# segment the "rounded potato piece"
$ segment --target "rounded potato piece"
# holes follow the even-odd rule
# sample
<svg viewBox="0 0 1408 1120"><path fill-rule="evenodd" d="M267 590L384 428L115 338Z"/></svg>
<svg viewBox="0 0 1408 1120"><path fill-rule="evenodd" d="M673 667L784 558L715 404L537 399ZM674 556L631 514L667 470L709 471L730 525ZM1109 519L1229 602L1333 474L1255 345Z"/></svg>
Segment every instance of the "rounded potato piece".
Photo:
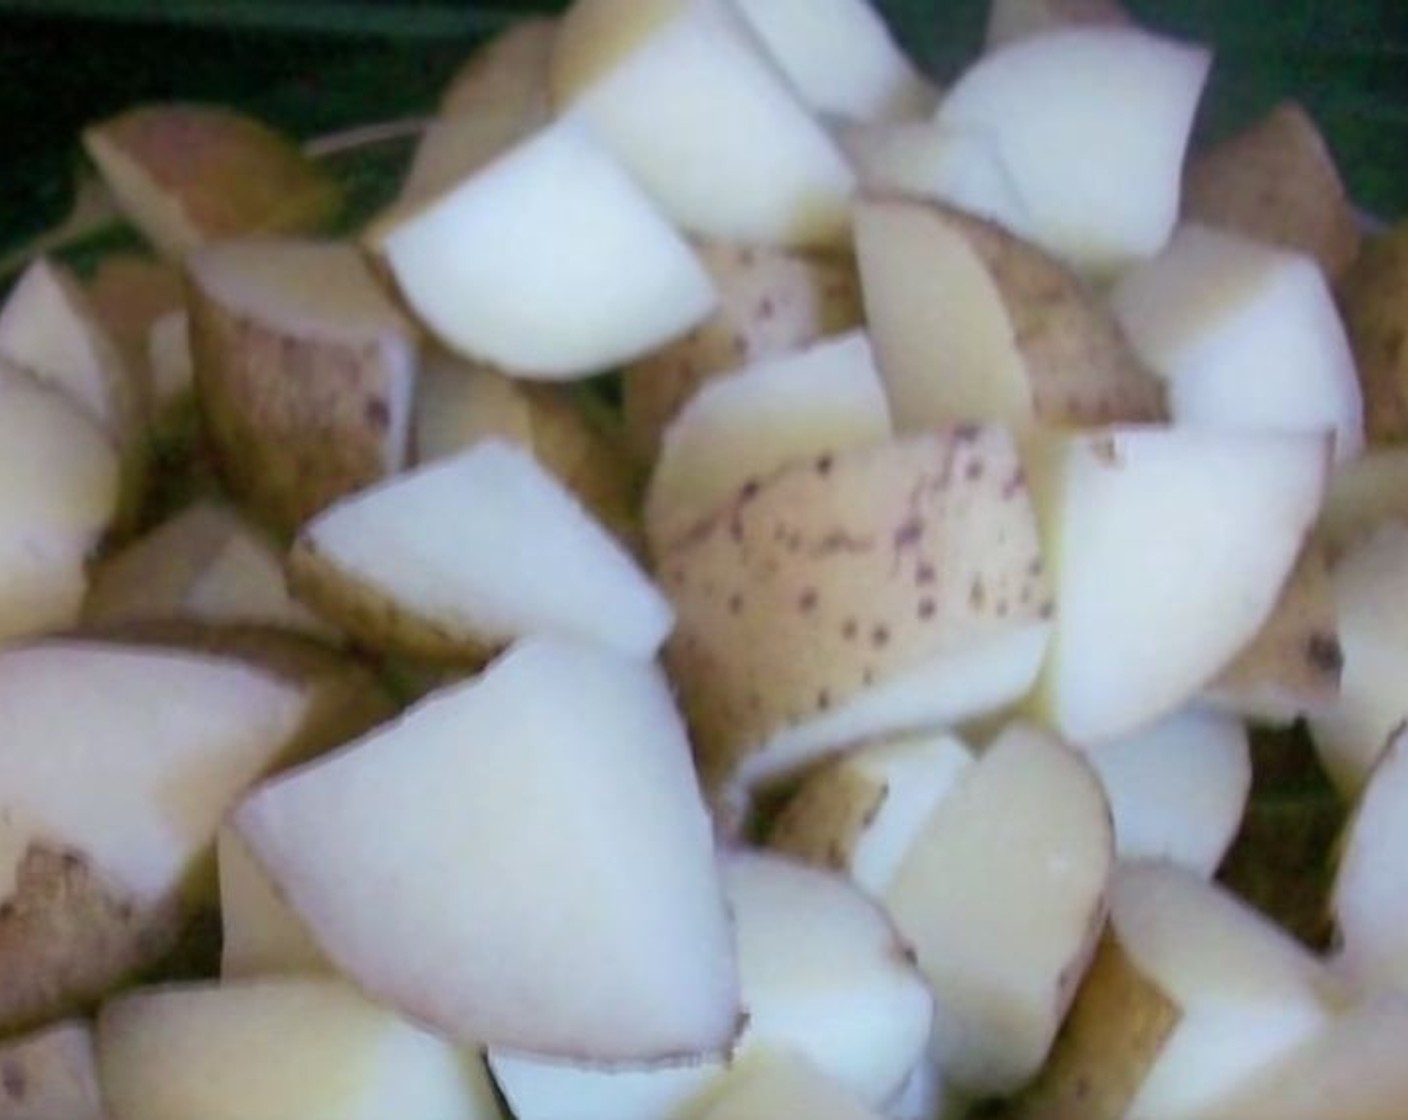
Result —
<svg viewBox="0 0 1408 1120"><path fill-rule="evenodd" d="M711 317L685 337L624 368L624 406L629 444L644 462L653 461L665 428L699 387L713 377L801 349L821 339L857 327L863 319L854 262L845 255L706 243L695 246L719 294L720 304Z"/></svg>
<svg viewBox="0 0 1408 1120"><path fill-rule="evenodd" d="M1340 302L1358 365L1364 399L1366 432L1371 443L1390 443L1408 438L1408 346L1403 345L1408 323L1408 223L1403 223L1392 231L1367 242L1355 265L1344 276L1339 287Z"/></svg>
<svg viewBox="0 0 1408 1120"><path fill-rule="evenodd" d="M558 22L555 18L540 17L519 20L474 52L453 76L441 99L439 109L442 116L451 117L492 111L496 105L506 101L517 103L531 98L540 99L545 114L548 109L547 75Z"/></svg>
<svg viewBox="0 0 1408 1120"><path fill-rule="evenodd" d="M1294 100L1280 104L1249 127L1190 160L1184 181L1183 214L1188 218L1312 256L1331 279L1341 276L1357 257L1361 242L1360 226L1328 146L1310 115Z"/></svg>

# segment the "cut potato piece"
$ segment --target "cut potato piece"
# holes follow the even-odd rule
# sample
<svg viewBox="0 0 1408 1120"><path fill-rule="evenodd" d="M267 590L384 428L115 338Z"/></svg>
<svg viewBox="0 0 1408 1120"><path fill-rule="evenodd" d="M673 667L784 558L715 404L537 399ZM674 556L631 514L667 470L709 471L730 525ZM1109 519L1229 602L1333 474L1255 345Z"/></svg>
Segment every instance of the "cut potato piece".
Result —
<svg viewBox="0 0 1408 1120"><path fill-rule="evenodd" d="M68 642L13 649L0 654L0 784L5 791L0 836L0 892L6 900L0 923L0 1029L13 1030L84 1005L159 957L177 933L181 890L199 871L224 814L254 780L285 756L309 707L304 690L239 663L198 655Z"/></svg>
<svg viewBox="0 0 1408 1120"><path fill-rule="evenodd" d="M153 325L167 316L182 311L185 303L184 283L180 269L168 262L134 252L120 252L105 255L85 281L84 286L89 304L98 321L120 352L123 364L134 381L139 402L146 404L146 417L151 418L153 393L148 343Z"/></svg>
<svg viewBox="0 0 1408 1120"><path fill-rule="evenodd" d="M33 1034L9 1041L0 1047L0 1120L108 1120L103 1103L92 1033L87 1023L67 1020Z"/></svg>
<svg viewBox="0 0 1408 1120"><path fill-rule="evenodd" d="M889 1120L948 1120L959 1113L959 1106L949 1093L941 1072L933 1060L925 1058L915 1066L902 1089L885 1105L884 1114Z"/></svg>
<svg viewBox="0 0 1408 1120"><path fill-rule="evenodd" d="M1408 522L1408 447L1369 447L1357 460L1340 465L1331 479L1317 529L1317 537L1322 541L1332 560L1336 560L1385 521Z"/></svg>
<svg viewBox="0 0 1408 1120"><path fill-rule="evenodd" d="M973 763L973 755L963 743L950 735L933 735L878 743L854 750L813 773L789 799L769 830L768 844L772 849L845 874L871 896L883 897L913 843L936 806L960 785Z"/></svg>
<svg viewBox="0 0 1408 1120"><path fill-rule="evenodd" d="M494 1079L515 1120L651 1120L685 1120L725 1076L728 1064L718 1059L702 1059L671 1066L636 1068L555 1062L490 1049L487 1060Z"/></svg>
<svg viewBox="0 0 1408 1120"><path fill-rule="evenodd" d="M805 1117L809 1120L881 1120L881 1113L870 1110L838 1083L801 1056L786 1050L758 1056L736 1068L704 1108L690 1115L689 1120L758 1120L762 1117Z"/></svg>
<svg viewBox="0 0 1408 1120"><path fill-rule="evenodd" d="M311 232L328 225L341 207L340 189L328 175L305 157L292 142L255 119L222 107L181 104L155 104L136 107L87 128L83 135L83 145L128 218L162 254L174 260L207 243L248 235Z"/></svg>
<svg viewBox="0 0 1408 1120"><path fill-rule="evenodd" d="M114 1120L301 1120L315 1116L336 1120L380 1120L397 1115L425 1120L502 1120L482 1059L461 1052L417 1026L373 1004L344 982L328 979L280 979L221 986L207 984L140 990L114 1000L101 1011L97 1030L102 1079Z"/></svg>
<svg viewBox="0 0 1408 1120"><path fill-rule="evenodd" d="M920 967L936 996L933 1054L953 1087L974 1095L1003 1095L1017 1090L1039 1071L1098 941L1105 916L1105 893L1115 853L1110 814L1097 777L1079 755L1044 733L1016 724L989 747L956 790L934 808L886 893L886 904L902 934L913 943Z"/></svg>
<svg viewBox="0 0 1408 1120"><path fill-rule="evenodd" d="M789 356L754 365L703 386L668 427L647 493L644 514L647 532L657 553L701 522L750 480L760 480L797 461L881 443L891 435L889 408L866 333L853 332Z"/></svg>
<svg viewBox="0 0 1408 1120"><path fill-rule="evenodd" d="M1342 844L1342 854L1333 890L1332 905L1339 935L1341 966L1362 991L1391 987L1408 993L1408 888L1408 783L1408 735L1400 729L1367 783Z"/></svg>
<svg viewBox="0 0 1408 1120"><path fill-rule="evenodd" d="M1287 581L1267 623L1212 685L1203 698L1213 706L1263 724L1286 726L1305 716L1332 710L1340 696L1344 657L1339 637L1338 610L1329 559L1324 549L1314 537L1307 544Z"/></svg>
<svg viewBox="0 0 1408 1120"><path fill-rule="evenodd" d="M188 263L192 294L191 339L197 391L208 436L230 490L260 518L289 533L342 496L367 487L399 471L405 465L417 360L416 330L382 292L354 247L331 243L249 240L218 245L193 254Z"/></svg>
<svg viewBox="0 0 1408 1120"><path fill-rule="evenodd" d="M1183 210L1185 217L1312 257L1331 280L1340 277L1357 257L1362 239L1359 218L1349 200L1331 152L1310 115L1296 102L1283 102L1247 128L1191 159L1184 180Z"/></svg>
<svg viewBox="0 0 1408 1120"><path fill-rule="evenodd" d="M992 51L1009 43L1066 28L1086 25L1128 27L1133 23L1128 13L1116 0L994 0L990 5L986 36L986 49Z"/></svg>
<svg viewBox="0 0 1408 1120"><path fill-rule="evenodd" d="M478 678L438 693L404 718L331 759L262 788L236 813L236 827L330 958L369 992L465 1045L487 1044L568 1060L638 1063L724 1053L738 1029L740 1005L730 932L709 827L689 762L688 744L664 678L651 666L601 650L545 638L523 642ZM368 882L380 883L381 905L365 906Z"/></svg>
<svg viewBox="0 0 1408 1120"><path fill-rule="evenodd" d="M685 333L711 313L716 299L709 278L690 249L633 182L572 120L562 120L541 130L424 207L376 227L367 235L374 252L381 256L410 307L447 346L466 357L484 360L521 376L552 380L595 374L635 358Z"/></svg>
<svg viewBox="0 0 1408 1120"><path fill-rule="evenodd" d="M1265 624L1296 561L1319 506L1327 471L1328 449L1324 436L1198 429L1114 428L1100 434L1034 440L1028 460L1056 585L1057 620L1044 675L1032 711L1072 741L1090 745L1126 734L1176 710L1213 681Z"/></svg>
<svg viewBox="0 0 1408 1120"><path fill-rule="evenodd" d="M184 309L163 316L152 324L147 340L146 361L149 378L147 389L149 414L153 435L158 439L166 434L182 420L184 407L192 403L195 383L194 366L190 338L190 317Z"/></svg>
<svg viewBox="0 0 1408 1120"><path fill-rule="evenodd" d="M221 978L227 981L282 974L321 974L333 972L333 968L299 916L287 905L237 833L226 826L219 834L217 849L222 937Z"/></svg>
<svg viewBox="0 0 1408 1120"><path fill-rule="evenodd" d="M1158 258L1125 276L1112 295L1115 312L1146 362L1167 381L1172 418L1179 424L1264 430L1334 432L1337 461L1355 459L1364 445L1363 405L1352 352L1324 276L1309 257L1265 246L1238 235L1195 224L1184 224Z"/></svg>
<svg viewBox="0 0 1408 1120"><path fill-rule="evenodd" d="M864 121L918 118L933 112L937 93L896 43L883 18L867 0L737 0L739 9L812 111L831 117Z"/></svg>
<svg viewBox="0 0 1408 1120"><path fill-rule="evenodd" d="M751 365L778 358L859 326L863 317L855 263L849 256L703 243L698 254L720 295L719 305L712 316L685 337L626 367L623 378L624 413L631 446L643 462L653 462L663 430L708 379Z"/></svg>
<svg viewBox="0 0 1408 1120"><path fill-rule="evenodd" d="M939 106L940 124L991 138L1032 221L1038 244L1081 270L1106 275L1160 252L1178 217L1183 160L1195 112L1209 68L1209 52L1131 28L1085 27L1055 31L1006 46L981 59L958 80Z"/></svg>
<svg viewBox="0 0 1408 1120"><path fill-rule="evenodd" d="M856 217L857 249L868 321L899 431L908 433L958 421L1001 421L1020 428L1038 422L1060 427L1162 420L1165 415L1162 387L1144 368L1103 304L1065 267L996 226L941 206L890 199L861 202Z"/></svg>
<svg viewBox="0 0 1408 1120"><path fill-rule="evenodd" d="M436 349L426 355L420 370L414 409L414 440L416 461L422 465L455 456L487 440L498 437L531 450L534 446L531 400L525 384L485 366Z"/></svg>
<svg viewBox="0 0 1408 1120"><path fill-rule="evenodd" d="M546 81L557 29L557 20L548 16L519 19L475 51L452 77L440 100L439 112L442 117L465 116L487 112L506 103L520 103L536 95L546 100Z"/></svg>
<svg viewBox="0 0 1408 1120"><path fill-rule="evenodd" d="M671 607L620 545L526 451L496 439L345 500L310 523L296 541L288 565L293 589L322 613L373 648L433 660L475 660L521 636L543 632L581 637L639 657L652 658L672 627Z"/></svg>
<svg viewBox="0 0 1408 1120"><path fill-rule="evenodd" d="M1338 702L1310 716L1309 728L1322 766L1340 792L1350 800L1360 791L1395 732L1408 718L1408 694L1403 686L1408 679L1408 525L1389 521L1355 545L1339 560L1332 575L1344 669Z"/></svg>
<svg viewBox="0 0 1408 1120"><path fill-rule="evenodd" d="M704 788L729 803L754 784L784 776L836 749L881 736L954 723L1000 709L1028 691L1044 649L1051 603L1024 474L1009 433L992 427L950 430L796 465L742 491L699 530L682 539L659 559L659 575L679 618L667 655L691 722Z"/></svg>
<svg viewBox="0 0 1408 1120"><path fill-rule="evenodd" d="M1403 345L1404 324L1408 321L1408 222L1366 242L1357 262L1343 277L1337 291L1355 354L1364 395L1367 433L1371 442L1388 443L1408 438L1408 348Z"/></svg>
<svg viewBox="0 0 1408 1120"><path fill-rule="evenodd" d="M745 1061L753 1054L785 1049L801 1054L864 1101L877 1108L898 1092L926 1049L934 1017L934 1000L885 912L845 880L774 855L739 852L724 861L724 884L736 930L740 974L747 1025L735 1051L734 1061Z"/></svg>
<svg viewBox="0 0 1408 1120"><path fill-rule="evenodd" d="M1236 718L1191 709L1135 733L1082 751L1099 776L1112 810L1117 855L1122 860L1165 859L1211 879L1237 835L1252 782L1252 766L1246 729Z"/></svg>
<svg viewBox="0 0 1408 1120"><path fill-rule="evenodd" d="M221 503L206 499L191 506L97 565L84 609L85 620L99 626L138 621L173 619L280 627L317 637L336 637L331 628L288 593L281 558L273 543Z"/></svg>
<svg viewBox="0 0 1408 1120"><path fill-rule="evenodd" d="M682 228L701 237L727 242L790 247L841 247L849 234L848 202L855 184L851 167L820 123L813 118L732 4L707 0L576 0L562 19L549 78L558 108L585 119L594 133Z"/></svg>

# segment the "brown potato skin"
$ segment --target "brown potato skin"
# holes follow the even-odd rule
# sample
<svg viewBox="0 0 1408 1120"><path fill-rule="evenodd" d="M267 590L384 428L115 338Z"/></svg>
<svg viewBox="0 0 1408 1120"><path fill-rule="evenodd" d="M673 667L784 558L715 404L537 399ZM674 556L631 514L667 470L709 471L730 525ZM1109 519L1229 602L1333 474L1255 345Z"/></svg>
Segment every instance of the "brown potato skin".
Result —
<svg viewBox="0 0 1408 1120"><path fill-rule="evenodd" d="M837 760L812 773L785 803L768 830L767 846L773 850L793 856L810 865L845 874L849 870L858 841L882 809L890 789Z"/></svg>
<svg viewBox="0 0 1408 1120"><path fill-rule="evenodd" d="M1408 223L1403 223L1387 234L1369 240L1354 267L1343 278L1339 288L1340 302L1356 357L1364 396L1366 433L1371 443L1397 443L1408 439Z"/></svg>

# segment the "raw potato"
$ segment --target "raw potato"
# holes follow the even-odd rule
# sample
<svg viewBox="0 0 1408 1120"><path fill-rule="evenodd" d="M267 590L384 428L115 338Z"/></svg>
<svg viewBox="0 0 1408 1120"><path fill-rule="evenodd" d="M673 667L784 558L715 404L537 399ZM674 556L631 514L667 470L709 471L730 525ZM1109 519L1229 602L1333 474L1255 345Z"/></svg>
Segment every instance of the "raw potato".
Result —
<svg viewBox="0 0 1408 1120"><path fill-rule="evenodd" d="M708 822L689 760L688 743L663 675L648 664L584 645L539 638L522 642L480 677L437 693L400 720L328 760L262 787L235 813L234 825L332 960L371 994L464 1045L505 1047L547 1057L626 1064L724 1054L735 1038L741 1014L732 940ZM366 906L368 882L380 883L380 905Z"/></svg>
<svg viewBox="0 0 1408 1120"><path fill-rule="evenodd" d="M991 138L1030 217L1040 246L1081 270L1106 277L1161 250L1177 220L1184 153L1210 63L1209 51L1131 28L1094 26L1063 29L1008 45L979 60L957 80L939 106L940 124Z"/></svg>
<svg viewBox="0 0 1408 1120"><path fill-rule="evenodd" d="M918 963L936 997L936 1024L930 1050L952 1086L974 1096L1005 1095L1020 1089L1041 1067L1098 942L1106 914L1106 891L1114 859L1114 838L1107 804L1096 774L1077 753L1043 732L1016 724L990 745L955 791L935 806L885 894L885 903L902 934L913 944Z"/></svg>
<svg viewBox="0 0 1408 1120"><path fill-rule="evenodd" d="M329 224L341 207L341 191L333 180L301 153L295 144L257 120L228 109L192 104L153 104L133 108L85 129L82 143L127 216L163 255L175 261L204 244L250 235L313 232Z"/></svg>
<svg viewBox="0 0 1408 1120"><path fill-rule="evenodd" d="M1282 103L1252 125L1190 160L1184 180L1183 212L1186 217L1314 257L1331 281L1342 276L1358 256L1361 240L1360 220L1352 207L1332 154L1314 121L1302 106L1293 101Z"/></svg>
<svg viewBox="0 0 1408 1120"><path fill-rule="evenodd" d="M335 970L304 923L280 896L273 883L238 834L228 826L221 829L217 844L219 895L222 930L221 980L227 981L286 974L297 975L332 974Z"/></svg>
<svg viewBox="0 0 1408 1120"><path fill-rule="evenodd" d="M863 317L855 263L849 256L763 247L741 247L708 241L697 245L700 260L719 294L719 305L711 316L684 337L624 368L623 403L629 442L644 463L654 462L662 433L688 400L710 379L757 363L778 358L859 326Z"/></svg>
<svg viewBox="0 0 1408 1120"><path fill-rule="evenodd" d="M1336 560L1385 521L1408 522L1408 447L1369 447L1356 461L1340 465L1332 477L1317 527L1317 534L1332 560Z"/></svg>
<svg viewBox="0 0 1408 1120"><path fill-rule="evenodd" d="M0 1047L0 1120L108 1120L100 1088L92 1033L87 1023L74 1020L55 1024L33 1034L9 1041Z"/></svg>
<svg viewBox="0 0 1408 1120"><path fill-rule="evenodd" d="M315 637L336 640L336 632L288 593L281 556L273 542L222 503L206 500L192 505L97 565L83 612L85 622L100 626L136 621L173 620L280 627Z"/></svg>
<svg viewBox="0 0 1408 1120"><path fill-rule="evenodd" d="M743 1001L748 1021L730 1059L735 1064L777 1049L799 1053L870 1106L880 1107L902 1088L911 1070L924 1056L934 1019L934 1001L907 948L882 908L840 877L810 868L773 854L738 852L724 858L723 881L736 932Z"/></svg>
<svg viewBox="0 0 1408 1120"><path fill-rule="evenodd" d="M1391 443L1408 439L1408 347L1402 343L1408 319L1408 222L1387 233L1367 240L1356 264L1343 277L1339 286L1340 302L1356 357L1364 394L1366 428L1370 443Z"/></svg>
<svg viewBox="0 0 1408 1120"><path fill-rule="evenodd" d="M1042 437L1030 443L1027 458L1056 587L1056 625L1043 680L1030 705L1033 714L1073 741L1088 745L1124 735L1172 712L1201 692L1261 630L1294 566L1320 504L1328 466L1326 439L1320 436L1185 428L1168 429L1125 427L1088 435Z"/></svg>
<svg viewBox="0 0 1408 1120"><path fill-rule="evenodd" d="M191 880L190 899L196 899L200 869L223 815L258 777L285 758L310 707L307 691L232 660L95 643L54 642L0 653L0 789L4 789L0 876L0 1029L12 1031L82 1007L155 961L172 945L185 911L181 894Z"/></svg>
<svg viewBox="0 0 1408 1120"><path fill-rule="evenodd" d="M110 440L92 420L59 391L0 359L0 638L10 640L61 628L77 620L87 586L86 564L119 512L121 483L119 459Z"/></svg>
<svg viewBox="0 0 1408 1120"><path fill-rule="evenodd" d="M936 92L895 41L882 15L866 0L739 0L738 8L810 108L824 117L869 121L910 119L931 115L936 101Z"/></svg>
<svg viewBox="0 0 1408 1120"><path fill-rule="evenodd" d="M465 357L488 362L518 376L542 380L572 380L600 373L672 341L707 318L716 299L709 278L690 248L631 177L597 143L579 120L566 116L537 131L485 167L418 208L392 215L364 234L373 253L384 263L407 305L446 346Z"/></svg>
<svg viewBox="0 0 1408 1120"><path fill-rule="evenodd" d="M860 202L856 218L857 250L867 316L899 431L906 434L953 422L1004 422L1019 429L1038 423L1059 427L1084 427L1116 422L1152 422L1166 419L1162 386L1143 366L1103 302L1063 265L997 226L947 207L894 199L873 199Z"/></svg>
<svg viewBox="0 0 1408 1120"><path fill-rule="evenodd" d="M467 116L491 112L505 103L521 103L539 96L547 109L546 82L558 20L547 17L535 17L518 20L475 51L456 72L441 96L438 113L443 117Z"/></svg>
<svg viewBox="0 0 1408 1120"><path fill-rule="evenodd" d="M739 244L839 248L849 235L849 203L855 180L850 165L733 5L711 0L575 0L561 20L549 78L556 108L582 119L679 227L702 238Z"/></svg>
<svg viewBox="0 0 1408 1120"><path fill-rule="evenodd" d="M287 563L292 588L325 616L373 649L425 660L474 663L520 637L537 633L556 633L594 641L634 656L652 658L671 630L673 611L628 553L529 453L495 438L339 503L309 524L296 540Z"/></svg>
<svg viewBox="0 0 1408 1120"><path fill-rule="evenodd" d="M691 723L702 783L712 798L729 804L757 783L782 776L842 747L881 736L954 723L1004 707L1028 691L1045 647L1051 601L1023 470L1008 432L991 427L950 430L796 465L742 491L710 521L659 557L658 575L677 612L677 626L666 656Z"/></svg>
<svg viewBox="0 0 1408 1120"><path fill-rule="evenodd" d="M762 1117L805 1117L809 1120L881 1120L882 1114L871 1110L803 1057L784 1050L760 1055L732 1070L727 1079L701 1110L690 1114L687 1120L758 1120Z"/></svg>
<svg viewBox="0 0 1408 1120"><path fill-rule="evenodd" d="M118 253L105 256L85 283L88 300L98 320L121 353L123 364L136 383L149 427L153 425L160 396L154 384L149 340L156 323L183 310L185 303L184 283L180 270L171 263L135 253Z"/></svg>
<svg viewBox="0 0 1408 1120"><path fill-rule="evenodd" d="M1408 698L1403 687L1408 673L1408 525L1390 521L1350 548L1334 567L1333 588L1343 660L1343 678L1338 702L1312 714L1308 724L1320 762L1340 793L1350 801L1360 792L1397 729L1408 719Z"/></svg>
<svg viewBox="0 0 1408 1120"><path fill-rule="evenodd" d="M398 1116L423 1120L503 1120L480 1057L464 1053L421 1028L372 1003L345 982L329 979L276 979L227 985L197 984L138 990L107 1003L98 1018L97 1037L102 1079L114 1120L303 1120L382 1120Z"/></svg>
<svg viewBox="0 0 1408 1120"><path fill-rule="evenodd" d="M207 434L232 493L270 526L290 533L336 500L399 472L405 464L418 355L417 330L382 292L355 247L331 243L249 240L218 245L193 254L187 265L191 286L191 340L197 391Z"/></svg>
<svg viewBox="0 0 1408 1120"><path fill-rule="evenodd" d="M1345 657L1339 638L1338 612L1329 556L1314 537L1306 545L1264 627L1211 685L1205 699L1220 708L1264 724L1289 725L1302 717L1328 711L1339 699Z"/></svg>
<svg viewBox="0 0 1408 1120"><path fill-rule="evenodd" d="M692 398L668 428L645 498L644 523L655 555L695 527L749 481L761 480L796 462L882 443L892 435L888 406L867 334L852 332L795 354L752 366L708 383Z"/></svg>
<svg viewBox="0 0 1408 1120"><path fill-rule="evenodd" d="M1129 14L1116 0L994 0L990 5L986 37L986 50L991 51L1012 42L1063 28L1090 25L1125 27L1134 25Z"/></svg>
<svg viewBox="0 0 1408 1120"><path fill-rule="evenodd" d="M960 740L943 734L871 744L852 751L810 774L787 802L769 829L768 847L816 866L844 873L866 893L882 898L933 809L957 788L973 764L973 754Z"/></svg>
<svg viewBox="0 0 1408 1120"><path fill-rule="evenodd" d="M693 1115L698 1106L709 1099L718 1082L727 1075L728 1062L716 1058L687 1061L680 1064L649 1067L627 1067L551 1061L490 1049L486 1057L495 1082L515 1120L658 1120L685 1120Z"/></svg>
<svg viewBox="0 0 1408 1120"><path fill-rule="evenodd" d="M1325 278L1311 258L1195 223L1183 224L1160 256L1127 274L1110 295L1117 317L1146 363L1168 383L1169 403L1175 424L1253 430L1334 432L1336 462L1352 461L1364 447L1364 404L1346 332Z"/></svg>

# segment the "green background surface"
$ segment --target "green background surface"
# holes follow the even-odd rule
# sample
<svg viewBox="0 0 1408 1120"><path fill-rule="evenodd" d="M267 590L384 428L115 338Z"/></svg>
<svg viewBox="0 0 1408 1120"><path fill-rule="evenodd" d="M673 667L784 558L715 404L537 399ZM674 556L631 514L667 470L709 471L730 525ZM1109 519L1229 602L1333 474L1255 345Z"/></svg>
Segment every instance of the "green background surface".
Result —
<svg viewBox="0 0 1408 1120"><path fill-rule="evenodd" d="M66 207L79 126L136 100L163 98L211 99L243 106L303 135L423 110L484 29L516 12L561 6L545 2L483 5L425 0L0 0L0 246L57 220ZM1288 95L1301 99L1321 122L1344 168L1352 192L1366 209L1387 219L1408 213L1408 3L1403 0L1284 0L1130 0L1135 13L1150 26L1211 43L1218 55L1199 130L1203 136L1221 134ZM907 43L938 76L949 76L977 50L988 0L894 0L881 4Z"/></svg>

